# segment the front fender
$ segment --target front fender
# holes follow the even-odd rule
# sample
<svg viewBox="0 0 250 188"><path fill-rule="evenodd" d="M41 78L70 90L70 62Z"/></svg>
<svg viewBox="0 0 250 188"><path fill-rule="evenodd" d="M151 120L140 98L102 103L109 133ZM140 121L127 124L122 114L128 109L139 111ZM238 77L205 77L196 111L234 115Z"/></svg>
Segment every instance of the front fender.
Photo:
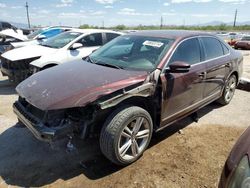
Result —
<svg viewBox="0 0 250 188"><path fill-rule="evenodd" d="M39 59L33 61L29 64L32 66L39 67L37 68L42 68L49 65L57 65L61 63L54 61L42 61Z"/></svg>

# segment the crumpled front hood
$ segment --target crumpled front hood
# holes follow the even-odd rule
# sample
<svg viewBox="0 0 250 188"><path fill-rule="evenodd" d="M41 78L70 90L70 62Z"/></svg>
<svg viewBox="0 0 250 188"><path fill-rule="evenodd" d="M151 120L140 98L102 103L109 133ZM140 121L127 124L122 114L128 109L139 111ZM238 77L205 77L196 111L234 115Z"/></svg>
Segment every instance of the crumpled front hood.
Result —
<svg viewBox="0 0 250 188"><path fill-rule="evenodd" d="M6 52L7 53L2 54L2 58L3 57L12 61L14 61L26 59L42 56L44 54L53 53L57 51L57 49L53 49L53 48L46 47L39 45L28 45L23 47L14 49Z"/></svg>
<svg viewBox="0 0 250 188"><path fill-rule="evenodd" d="M12 46L16 48L19 48L24 46L33 45L39 44L40 43L36 40L27 40L29 41L19 42L15 42L11 43Z"/></svg>
<svg viewBox="0 0 250 188"><path fill-rule="evenodd" d="M27 36L23 35L22 31L20 30L14 31L16 30L11 29L8 29L0 31L0 35L2 35L15 38L20 40L23 41L27 40L28 39Z"/></svg>
<svg viewBox="0 0 250 188"><path fill-rule="evenodd" d="M83 106L94 101L102 96L106 95L123 88L144 81L149 73L142 71L134 71L122 70L89 63L81 60L77 62L70 62L50 68L46 70L37 73L20 83L16 88L19 95L24 98L33 105L42 110L49 110L60 109Z"/></svg>

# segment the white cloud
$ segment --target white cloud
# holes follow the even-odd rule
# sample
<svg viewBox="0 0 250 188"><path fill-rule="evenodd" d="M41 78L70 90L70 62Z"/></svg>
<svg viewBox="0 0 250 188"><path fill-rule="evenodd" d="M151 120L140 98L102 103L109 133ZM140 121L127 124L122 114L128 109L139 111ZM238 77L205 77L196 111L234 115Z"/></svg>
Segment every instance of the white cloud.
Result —
<svg viewBox="0 0 250 188"><path fill-rule="evenodd" d="M135 12L135 9L128 8L124 8L120 10L123 12Z"/></svg>
<svg viewBox="0 0 250 188"><path fill-rule="evenodd" d="M231 15L225 14L211 14L213 15L209 14L192 14L189 16L201 18L210 17L218 18L219 17L231 17Z"/></svg>
<svg viewBox="0 0 250 188"><path fill-rule="evenodd" d="M59 5L58 3L56 6L57 8L64 7L69 7L73 5L71 4L75 1L73 0L61 0Z"/></svg>
<svg viewBox="0 0 250 188"><path fill-rule="evenodd" d="M246 3L248 1L246 0L218 0L221 2L226 3L230 3L234 5L241 5Z"/></svg>
<svg viewBox="0 0 250 188"><path fill-rule="evenodd" d="M118 0L94 0L97 2L101 4L112 4Z"/></svg>
<svg viewBox="0 0 250 188"><path fill-rule="evenodd" d="M136 10L134 9L128 8L124 8L122 9L117 13L121 15L136 16L151 16L154 14L148 13L144 13L136 12Z"/></svg>
<svg viewBox="0 0 250 188"><path fill-rule="evenodd" d="M66 12L63 12L59 14L58 17L61 18L77 18L75 17L80 18L85 18L86 16L80 13L70 12L64 13Z"/></svg>
<svg viewBox="0 0 250 188"><path fill-rule="evenodd" d="M96 12L91 12L90 15L102 15L106 13L107 12L101 11L94 11Z"/></svg>
<svg viewBox="0 0 250 188"><path fill-rule="evenodd" d="M178 15L176 13L172 12L167 12L160 14L163 16L173 16Z"/></svg>
<svg viewBox="0 0 250 188"><path fill-rule="evenodd" d="M11 9L20 9L24 7L21 6L11 6Z"/></svg>
<svg viewBox="0 0 250 188"><path fill-rule="evenodd" d="M41 14L49 14L51 11L43 9L44 10L39 10L38 13Z"/></svg>
<svg viewBox="0 0 250 188"><path fill-rule="evenodd" d="M221 2L229 3L238 2L245 2L247 0L218 0Z"/></svg>
<svg viewBox="0 0 250 188"><path fill-rule="evenodd" d="M0 3L0 8L5 8L6 6L6 4L2 3Z"/></svg>
<svg viewBox="0 0 250 188"><path fill-rule="evenodd" d="M104 6L104 8L108 9L112 9L114 7L110 5L106 5L108 6Z"/></svg>
<svg viewBox="0 0 250 188"><path fill-rule="evenodd" d="M213 1L211 0L173 0L170 2L175 3L187 3L191 2L200 3L205 3Z"/></svg>
<svg viewBox="0 0 250 188"><path fill-rule="evenodd" d="M167 6L171 5L170 4L166 2L162 5Z"/></svg>

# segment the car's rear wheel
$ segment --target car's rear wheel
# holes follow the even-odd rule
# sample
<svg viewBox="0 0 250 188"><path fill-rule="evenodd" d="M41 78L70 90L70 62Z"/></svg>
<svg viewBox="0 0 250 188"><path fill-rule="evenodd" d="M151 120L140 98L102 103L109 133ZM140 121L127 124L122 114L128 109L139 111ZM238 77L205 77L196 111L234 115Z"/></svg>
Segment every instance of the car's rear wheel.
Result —
<svg viewBox="0 0 250 188"><path fill-rule="evenodd" d="M151 139L153 129L153 125L151 117L147 111L141 108L136 106L124 108L117 110L109 116L102 129L100 137L100 145L102 153L110 160L114 163L121 165L127 165L132 163L138 159L143 153L146 149Z"/></svg>
<svg viewBox="0 0 250 188"><path fill-rule="evenodd" d="M234 95L237 84L237 80L235 75L231 75L227 81L224 88L223 93L221 97L218 101L220 104L225 105L229 104L232 99Z"/></svg>

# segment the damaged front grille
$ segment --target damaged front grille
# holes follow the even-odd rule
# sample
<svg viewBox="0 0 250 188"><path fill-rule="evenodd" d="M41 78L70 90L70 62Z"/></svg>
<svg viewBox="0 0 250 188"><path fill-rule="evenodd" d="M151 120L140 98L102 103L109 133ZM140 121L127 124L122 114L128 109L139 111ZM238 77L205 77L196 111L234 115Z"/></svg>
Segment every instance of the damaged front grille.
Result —
<svg viewBox="0 0 250 188"><path fill-rule="evenodd" d="M54 110L44 111L34 106L28 102L23 98L19 97L19 102L24 106L26 111L34 116L47 127L59 127L64 125L65 123L65 121L71 121L77 123L83 123L80 121L80 117L77 117L76 115L77 113L74 114L74 118L71 114L72 111L70 109L69 112L65 109L59 110Z"/></svg>
<svg viewBox="0 0 250 188"><path fill-rule="evenodd" d="M5 58L1 57L2 67L6 69L10 72L10 75L7 76L11 77L14 81L21 81L25 79L33 73L30 70L29 64L33 61L39 58L41 57L38 57L32 58L21 60L15 61L11 61Z"/></svg>

